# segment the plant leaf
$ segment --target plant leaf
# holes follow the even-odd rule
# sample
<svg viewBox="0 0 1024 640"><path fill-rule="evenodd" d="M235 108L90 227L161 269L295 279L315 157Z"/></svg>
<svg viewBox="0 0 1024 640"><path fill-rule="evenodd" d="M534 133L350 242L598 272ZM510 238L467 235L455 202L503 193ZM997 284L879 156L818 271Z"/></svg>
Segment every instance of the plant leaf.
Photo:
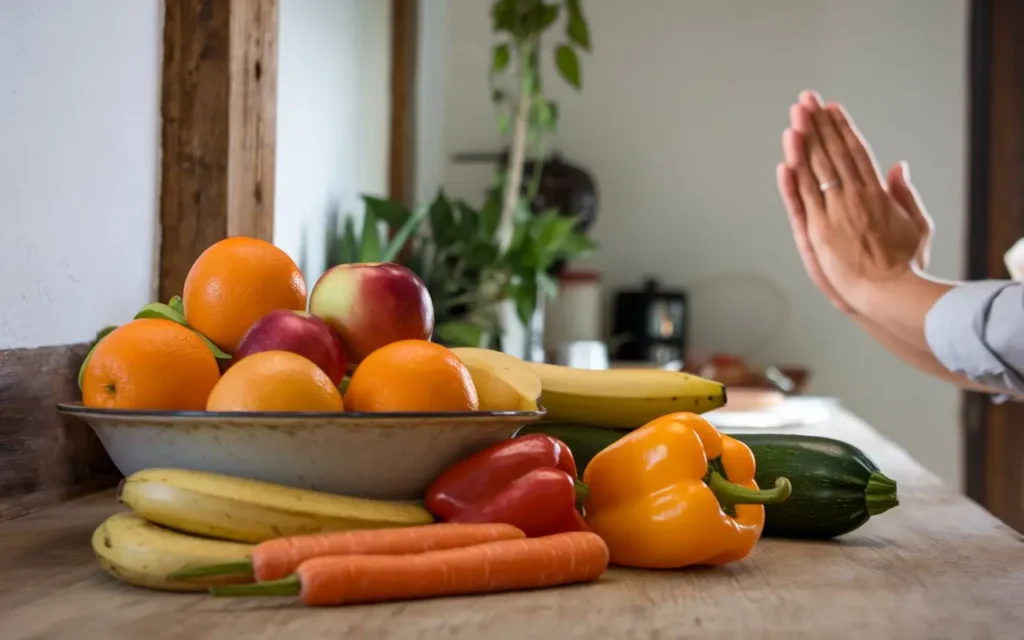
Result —
<svg viewBox="0 0 1024 640"><path fill-rule="evenodd" d="M567 0L566 5L567 6L568 18L566 28L566 34L569 40L584 50L589 51L591 46L590 39L589 27L583 15L580 0Z"/></svg>
<svg viewBox="0 0 1024 640"><path fill-rule="evenodd" d="M372 208L367 208L363 222L362 237L359 248L358 255L358 262L381 262L381 258L383 253L380 232L377 225L377 218Z"/></svg>
<svg viewBox="0 0 1024 640"><path fill-rule="evenodd" d="M185 312L184 309L183 300L181 296L175 295L168 301L168 306L183 316Z"/></svg>
<svg viewBox="0 0 1024 640"><path fill-rule="evenodd" d="M134 319L143 319L145 318L170 320L183 326L187 326L187 322L183 314L167 304L157 302L146 304L134 317Z"/></svg>
<svg viewBox="0 0 1024 640"><path fill-rule="evenodd" d="M440 190L429 208L429 218L431 231L435 244L440 248L444 249L458 238L457 230L451 204L445 195L443 190Z"/></svg>
<svg viewBox="0 0 1024 640"><path fill-rule="evenodd" d="M231 359L233 357L229 354L224 352L205 336L194 329L192 330L207 346L211 351L216 359L221 360Z"/></svg>
<svg viewBox="0 0 1024 640"><path fill-rule="evenodd" d="M492 54L492 65L491 69L492 73L496 74L505 70L508 66L510 58L510 46L506 43L505 43L494 46Z"/></svg>
<svg viewBox="0 0 1024 640"><path fill-rule="evenodd" d="M524 278L520 284L516 289L514 298L517 315L520 321L525 326L529 326L537 306L537 283L536 278Z"/></svg>
<svg viewBox="0 0 1024 640"><path fill-rule="evenodd" d="M509 33L518 40L521 36L522 28L519 18L519 4L518 0L497 0L492 7L491 11L492 23L492 29L496 32L504 31Z"/></svg>
<svg viewBox="0 0 1024 640"><path fill-rule="evenodd" d="M405 246L409 239L419 228L423 220L427 216L429 209L425 206L421 206L416 211L398 230L392 238L387 248L383 253L382 258L382 262L393 262Z"/></svg>
<svg viewBox="0 0 1024 640"><path fill-rule="evenodd" d="M597 246L595 242L587 236L578 232L573 232L565 241L561 249L562 258L578 258L587 256L596 250Z"/></svg>
<svg viewBox="0 0 1024 640"><path fill-rule="evenodd" d="M486 200L480 211L480 222L479 229L480 233L484 238L493 239L497 229L500 219L500 201L496 192L492 192Z"/></svg>
<svg viewBox="0 0 1024 640"><path fill-rule="evenodd" d="M393 230L402 227L411 216L412 214L407 207L399 202L363 195L362 197L368 211L372 211L375 216L378 220L382 220Z"/></svg>
<svg viewBox="0 0 1024 640"><path fill-rule="evenodd" d="M344 229L339 248L339 259L337 264L350 264L358 261L359 253L359 241L358 241L354 218L348 214L344 223Z"/></svg>
<svg viewBox="0 0 1024 640"><path fill-rule="evenodd" d="M548 211L537 219L536 223L531 226L531 247L533 254L532 262L538 270L545 271L561 256L562 249L566 241L573 234L575 222L573 218L560 216L555 211Z"/></svg>
<svg viewBox="0 0 1024 640"><path fill-rule="evenodd" d="M445 342L457 346L464 346L475 347L481 344L484 329L480 326L476 324L464 321L450 321L436 326L436 332L439 338Z"/></svg>
<svg viewBox="0 0 1024 640"><path fill-rule="evenodd" d="M559 289L559 282L546 271L539 271L537 274L537 278L538 290L544 295L549 298L557 296Z"/></svg>
<svg viewBox="0 0 1024 640"><path fill-rule="evenodd" d="M116 326L107 326L98 331L84 358L78 374L78 387L81 392L82 387L82 383L85 371L90 358L99 342L118 327Z"/></svg>
<svg viewBox="0 0 1024 640"><path fill-rule="evenodd" d="M534 28L538 34L542 32L552 25L557 20L559 13L560 5L549 5L541 3L537 9L537 19Z"/></svg>
<svg viewBox="0 0 1024 640"><path fill-rule="evenodd" d="M579 59L575 50L570 46L566 44L560 44L555 51L555 60L556 66L560 74L565 81L576 89L581 89L581 73Z"/></svg>

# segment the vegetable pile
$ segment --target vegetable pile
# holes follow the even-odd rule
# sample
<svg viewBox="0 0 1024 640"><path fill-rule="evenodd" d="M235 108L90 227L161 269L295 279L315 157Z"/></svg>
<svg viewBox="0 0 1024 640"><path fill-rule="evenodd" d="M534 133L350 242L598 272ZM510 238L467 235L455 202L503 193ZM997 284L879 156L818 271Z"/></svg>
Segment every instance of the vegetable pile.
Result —
<svg viewBox="0 0 1024 640"><path fill-rule="evenodd" d="M660 416L633 430L542 422L520 430L515 437L464 457L441 473L429 486L422 505L365 500L192 471L169 469L148 469L126 478L120 498L133 512L116 514L98 528L92 543L101 566L123 582L161 590L206 591L216 597L291 596L312 607L546 588L599 580L610 565L643 569L678 569L729 564L750 556L763 536L824 540L848 534L897 504L896 487L861 450L835 439L796 435L725 435L696 413L678 412Z"/></svg>

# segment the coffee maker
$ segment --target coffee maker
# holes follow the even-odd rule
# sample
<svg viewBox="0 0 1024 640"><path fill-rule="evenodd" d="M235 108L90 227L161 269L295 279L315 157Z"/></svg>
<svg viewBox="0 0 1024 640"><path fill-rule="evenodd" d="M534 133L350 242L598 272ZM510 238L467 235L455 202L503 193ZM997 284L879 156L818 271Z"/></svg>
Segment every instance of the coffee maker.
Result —
<svg viewBox="0 0 1024 640"><path fill-rule="evenodd" d="M662 288L656 277L648 277L640 290L619 290L614 298L612 337L614 359L621 362L642 362L665 368L682 368L688 340L689 318L688 296L684 290L671 290Z"/></svg>

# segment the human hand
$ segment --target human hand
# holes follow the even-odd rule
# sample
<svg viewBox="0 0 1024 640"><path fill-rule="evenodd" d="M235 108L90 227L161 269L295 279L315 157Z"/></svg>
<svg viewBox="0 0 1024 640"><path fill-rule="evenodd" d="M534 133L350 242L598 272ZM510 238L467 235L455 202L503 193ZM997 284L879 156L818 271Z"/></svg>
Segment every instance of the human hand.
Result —
<svg viewBox="0 0 1024 640"><path fill-rule="evenodd" d="M787 208L797 247L806 270L816 285L836 307L847 313L861 312L868 307L874 290L911 274L914 267L922 269L927 265L932 223L909 182L905 164L896 164L888 173L888 185L883 183L872 154L843 110L837 105L823 106L815 93L803 92L799 103L792 106L790 128L782 135L786 162L777 169L779 189Z"/></svg>

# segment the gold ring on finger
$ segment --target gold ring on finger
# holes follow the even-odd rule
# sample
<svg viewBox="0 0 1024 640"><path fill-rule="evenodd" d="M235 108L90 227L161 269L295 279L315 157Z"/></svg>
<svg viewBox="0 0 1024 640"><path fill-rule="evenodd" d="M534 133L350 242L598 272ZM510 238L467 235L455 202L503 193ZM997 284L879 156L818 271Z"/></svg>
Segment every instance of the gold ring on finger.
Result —
<svg viewBox="0 0 1024 640"><path fill-rule="evenodd" d="M830 181L824 182L819 184L819 190L823 193L829 189L836 187L838 187L840 183L837 181Z"/></svg>

